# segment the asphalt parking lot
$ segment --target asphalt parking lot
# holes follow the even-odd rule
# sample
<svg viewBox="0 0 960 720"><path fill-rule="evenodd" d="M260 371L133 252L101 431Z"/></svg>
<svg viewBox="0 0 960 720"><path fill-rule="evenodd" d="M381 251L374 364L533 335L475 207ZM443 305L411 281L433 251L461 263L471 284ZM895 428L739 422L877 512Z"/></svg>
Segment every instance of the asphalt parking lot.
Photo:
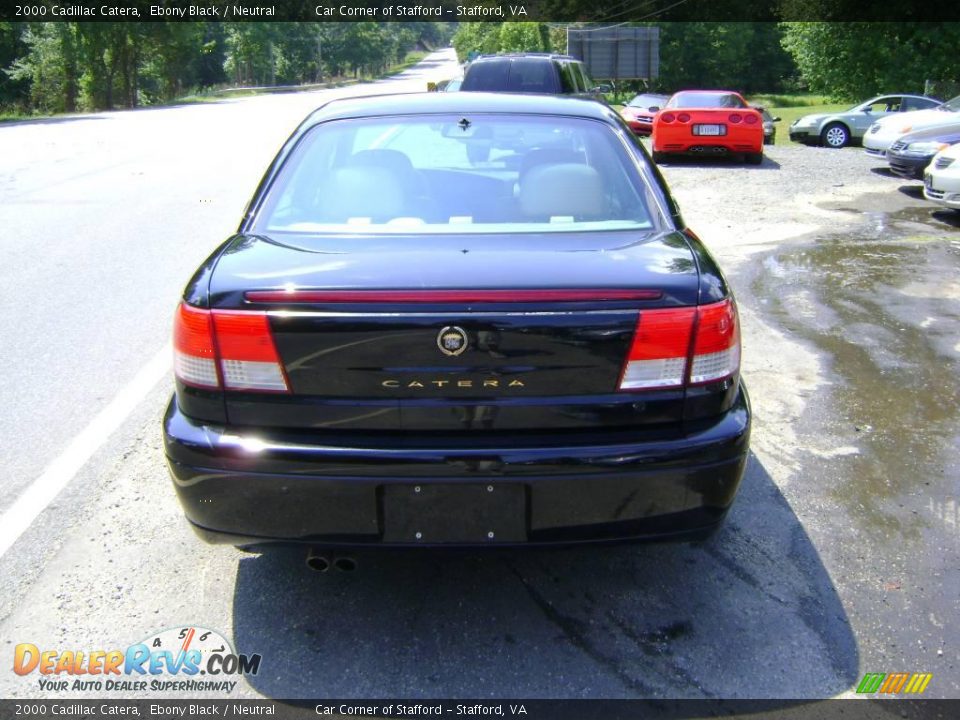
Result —
<svg viewBox="0 0 960 720"><path fill-rule="evenodd" d="M171 390L168 338L172 311L189 272L231 231L270 156L322 93L301 93L0 126L0 222L4 226L1 298L7 372L1 378L0 449L7 464L0 509L5 514L42 476L64 485L50 504L32 505L29 527L0 558L0 636L7 663L17 642L67 650L125 647L165 628L199 626L223 632L240 652L262 654L262 671L237 685L232 697L816 698L851 695L864 672L930 672L926 697L960 697L960 552L960 464L960 214L937 210L919 196L919 185L890 176L860 151L773 146L761 167L682 161L662 167L687 220L718 258L739 299L744 337L744 374L755 412L752 454L740 494L724 528L706 544L620 546L509 553L361 554L357 572L316 574L306 570L301 550L258 555L202 545L183 522L163 461L159 423ZM452 75L450 52L364 92L410 90ZM1 697L54 697L29 676L0 671Z"/></svg>

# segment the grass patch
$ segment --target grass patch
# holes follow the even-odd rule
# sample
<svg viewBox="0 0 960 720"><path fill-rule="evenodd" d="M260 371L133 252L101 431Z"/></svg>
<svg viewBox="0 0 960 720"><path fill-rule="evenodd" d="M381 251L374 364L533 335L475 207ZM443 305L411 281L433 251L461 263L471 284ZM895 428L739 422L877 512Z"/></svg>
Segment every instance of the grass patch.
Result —
<svg viewBox="0 0 960 720"><path fill-rule="evenodd" d="M821 95L803 94L758 94L750 97L749 102L765 107L809 107L820 106L828 104L829 98Z"/></svg>
<svg viewBox="0 0 960 720"><path fill-rule="evenodd" d="M845 111L851 107L851 103L828 103L825 96L809 95L761 94L749 97L748 102L753 105L762 106L775 117L782 119L777 124L776 145L792 145L789 136L789 127L796 120L805 115L817 113L831 113Z"/></svg>
<svg viewBox="0 0 960 720"><path fill-rule="evenodd" d="M789 138L789 128L794 121L805 115L816 113L833 113L849 109L850 105L846 104L825 104L819 105L796 107L787 107L765 106L772 116L782 118L777 124L776 145L788 145L793 144Z"/></svg>

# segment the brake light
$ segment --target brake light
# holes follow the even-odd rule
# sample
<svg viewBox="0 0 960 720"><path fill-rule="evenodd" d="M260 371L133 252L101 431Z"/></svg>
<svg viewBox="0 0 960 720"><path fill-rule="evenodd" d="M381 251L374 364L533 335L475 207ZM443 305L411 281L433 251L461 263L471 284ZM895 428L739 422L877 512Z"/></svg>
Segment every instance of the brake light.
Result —
<svg viewBox="0 0 960 720"><path fill-rule="evenodd" d="M742 121L742 116L738 113L731 113L728 118L730 123L736 124Z"/></svg>
<svg viewBox="0 0 960 720"><path fill-rule="evenodd" d="M229 389L289 392L283 368L276 350L266 313L260 312L213 310L213 318L225 388Z"/></svg>
<svg viewBox="0 0 960 720"><path fill-rule="evenodd" d="M675 309L658 309L641 312L628 358L621 378L620 390L678 387L683 385L686 368L686 362L690 347L690 336L696 311L694 307Z"/></svg>
<svg viewBox="0 0 960 720"><path fill-rule="evenodd" d="M659 117L662 122L666 123L670 123L675 120L675 116L671 113L667 112L668 113L662 113Z"/></svg>
<svg viewBox="0 0 960 720"><path fill-rule="evenodd" d="M685 123L690 121L691 117L689 114L685 113L681 113L676 116L678 117L677 118L678 122Z"/></svg>
<svg viewBox="0 0 960 720"><path fill-rule="evenodd" d="M698 311L698 321L689 380L690 384L700 384L720 380L734 375L739 371L740 361L740 335L736 307L731 298L720 302L700 307Z"/></svg>
<svg viewBox="0 0 960 720"><path fill-rule="evenodd" d="M184 384L215 389L223 388L237 390L273 392L289 392L286 375L275 346L267 315L262 312L207 310L192 307L182 303L178 311L174 330L175 360L175 374Z"/></svg>
<svg viewBox="0 0 960 720"><path fill-rule="evenodd" d="M740 353L740 335L735 305L730 298L720 302L695 308L657 309L641 312L630 350L619 385L620 390L666 389L718 381L735 375L739 371Z"/></svg>
<svg viewBox="0 0 960 720"><path fill-rule="evenodd" d="M219 388L219 380L217 371L212 329L212 323L209 311L200 309L181 303L177 311L174 324L174 374L185 384L206 388Z"/></svg>
<svg viewBox="0 0 960 720"><path fill-rule="evenodd" d="M754 114L749 114L744 117L745 124L752 125L758 123L758 116Z"/></svg>
<svg viewBox="0 0 960 720"><path fill-rule="evenodd" d="M652 300L658 299L663 295L660 290L609 288L591 289L542 289L414 290L313 290L305 289L249 291L244 294L245 301L259 303L312 303L331 304L354 303L496 303L561 302Z"/></svg>

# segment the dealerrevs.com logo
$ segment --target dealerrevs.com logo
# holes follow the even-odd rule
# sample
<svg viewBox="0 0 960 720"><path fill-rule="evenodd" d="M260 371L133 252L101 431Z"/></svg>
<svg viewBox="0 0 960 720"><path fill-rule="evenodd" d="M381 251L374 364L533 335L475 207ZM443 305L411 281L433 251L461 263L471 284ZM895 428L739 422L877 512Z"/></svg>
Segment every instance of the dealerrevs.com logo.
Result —
<svg viewBox="0 0 960 720"><path fill-rule="evenodd" d="M239 677L258 674L261 662L261 654L237 654L219 632L199 627L185 627L164 630L124 649L103 650L43 649L32 643L20 643L15 646L13 671L22 676L37 674L39 689L51 692L84 691L117 691L126 693L143 691L198 692L208 691L229 693L236 687Z"/></svg>

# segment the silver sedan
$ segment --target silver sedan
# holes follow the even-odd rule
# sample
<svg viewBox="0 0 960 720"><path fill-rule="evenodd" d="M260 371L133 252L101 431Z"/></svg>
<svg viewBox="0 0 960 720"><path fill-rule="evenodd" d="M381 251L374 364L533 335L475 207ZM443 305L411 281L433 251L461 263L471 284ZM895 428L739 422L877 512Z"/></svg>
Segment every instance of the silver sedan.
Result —
<svg viewBox="0 0 960 720"><path fill-rule="evenodd" d="M819 144L832 148L841 148L855 141L861 141L868 128L878 119L895 113L929 109L940 105L941 101L924 96L896 94L875 97L844 111L833 113L812 114L801 117L792 124L789 130L790 140L807 144Z"/></svg>

